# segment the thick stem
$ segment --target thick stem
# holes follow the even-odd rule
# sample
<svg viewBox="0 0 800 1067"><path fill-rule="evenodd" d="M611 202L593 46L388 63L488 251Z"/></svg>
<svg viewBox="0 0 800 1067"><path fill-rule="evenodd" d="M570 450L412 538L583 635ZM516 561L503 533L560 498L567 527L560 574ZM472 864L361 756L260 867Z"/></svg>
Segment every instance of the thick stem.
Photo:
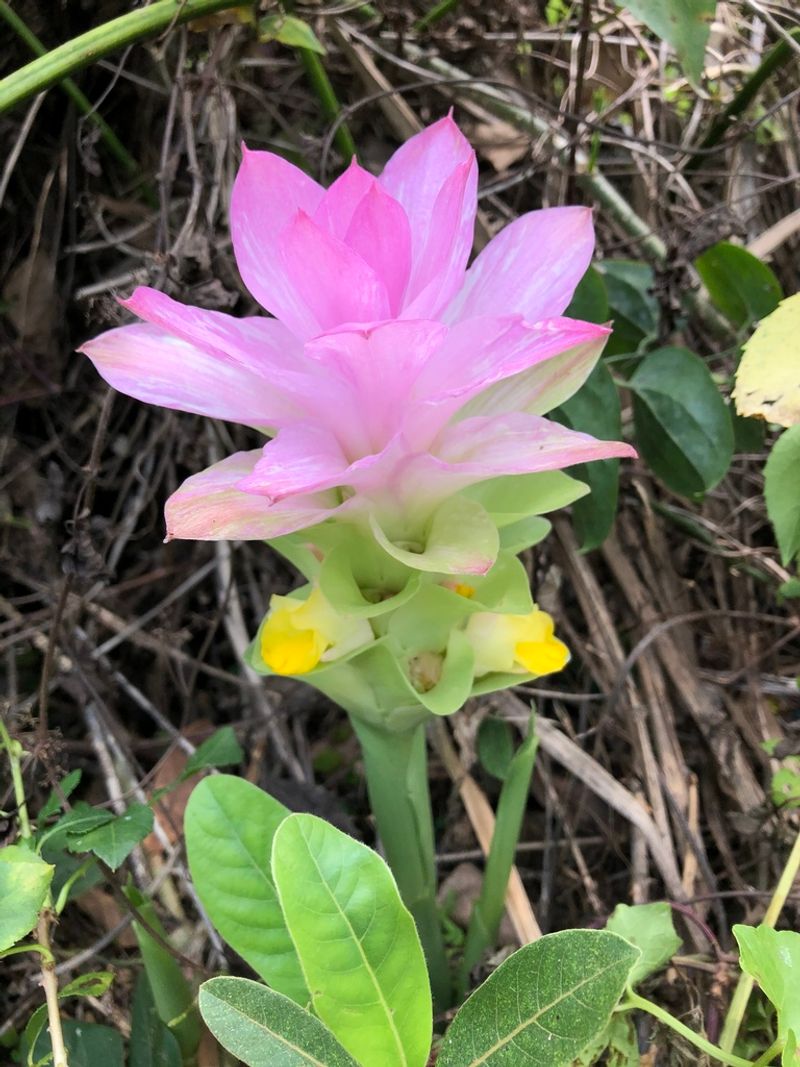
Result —
<svg viewBox="0 0 800 1067"><path fill-rule="evenodd" d="M754 983L753 977L743 972L740 977L727 1013L720 1040L720 1047L728 1052L733 1047L743 1019ZM783 908L800 870L800 835L798 833L763 920L763 924L773 928Z"/></svg>
<svg viewBox="0 0 800 1067"><path fill-rule="evenodd" d="M53 1055L53 1067L68 1067L68 1058L64 1040L59 1007L58 986L54 959L51 952L49 932L51 918L49 910L45 908L40 915L37 930L39 944L49 952L49 958L44 957L41 965L42 983L45 992L49 1030Z"/></svg>
<svg viewBox="0 0 800 1067"><path fill-rule="evenodd" d="M406 731L392 733L353 717L352 724L361 744L370 803L375 817L379 836L402 897L415 920L426 957L436 1009L441 1011L449 1007L452 999L452 984L443 943L441 926L436 899L436 878L434 836L427 773L427 755L424 723Z"/></svg>

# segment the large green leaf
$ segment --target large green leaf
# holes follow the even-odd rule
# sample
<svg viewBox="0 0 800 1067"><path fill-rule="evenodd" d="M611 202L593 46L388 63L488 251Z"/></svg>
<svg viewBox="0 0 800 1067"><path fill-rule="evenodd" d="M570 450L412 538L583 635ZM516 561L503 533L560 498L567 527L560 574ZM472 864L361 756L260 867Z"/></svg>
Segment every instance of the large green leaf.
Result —
<svg viewBox="0 0 800 1067"><path fill-rule="evenodd" d="M659 308L652 292L655 281L652 268L642 262L625 260L604 260L597 264L606 285L610 316L613 321L613 333L604 350L606 356L636 353L645 341L655 337L658 330Z"/></svg>
<svg viewBox="0 0 800 1067"><path fill-rule="evenodd" d="M696 496L715 487L727 472L733 453L733 431L729 412L705 364L693 353L681 347L664 347L653 352L643 359L628 384L634 395L634 415L637 447L655 472L672 490L687 496Z"/></svg>
<svg viewBox="0 0 800 1067"><path fill-rule="evenodd" d="M671 907L666 901L632 906L618 904L606 925L606 929L624 938L640 950L641 956L632 971L629 980L632 987L659 969L680 949L681 941L674 929Z"/></svg>
<svg viewBox="0 0 800 1067"><path fill-rule="evenodd" d="M784 566L788 565L800 551L800 476L800 423L783 432L773 447L765 467L765 497L768 515L774 527Z"/></svg>
<svg viewBox="0 0 800 1067"><path fill-rule="evenodd" d="M175 1036L162 1021L158 1014L149 982L146 974L142 972L137 980L133 997L129 1054L129 1067L181 1067L182 1059L179 1045Z"/></svg>
<svg viewBox="0 0 800 1067"><path fill-rule="evenodd" d="M0 951L9 948L31 931L36 924L49 887L53 877L54 868L42 860L37 854L22 846L11 845L0 849Z"/></svg>
<svg viewBox="0 0 800 1067"><path fill-rule="evenodd" d="M288 998L256 982L244 978L218 977L204 983L199 990L199 1007L206 1025L222 1046L249 1067L358 1067L355 1061L320 1020Z"/></svg>
<svg viewBox="0 0 800 1067"><path fill-rule="evenodd" d="M519 950L506 960L466 1002L448 1029L436 1067L513 1067L525 1063L562 1067L571 1064L584 1047L604 1030L638 959L640 951L621 938L606 931L570 930L548 935Z"/></svg>
<svg viewBox="0 0 800 1067"><path fill-rule="evenodd" d="M298 813L285 819L274 836L272 871L288 927L297 950L312 997L313 1008L345 1048L366 1067L424 1067L431 1046L432 1018L431 995L424 957L413 919L403 904L389 869L376 853L317 817Z"/></svg>
<svg viewBox="0 0 800 1067"><path fill-rule="evenodd" d="M773 271L756 257L742 247L723 241L711 247L695 260L695 265L714 303L737 326L743 326L750 322L764 318L776 309L783 296L781 286Z"/></svg>
<svg viewBox="0 0 800 1067"><path fill-rule="evenodd" d="M590 495L577 500L573 506L573 522L581 547L585 551L598 547L610 533L616 512L619 482L619 459L609 459L573 467L572 473L591 488ZM622 434L619 395L611 374L605 364L599 362L581 389L552 415L556 420L573 429L588 433L602 440L619 440Z"/></svg>
<svg viewBox="0 0 800 1067"><path fill-rule="evenodd" d="M716 8L716 0L625 0L625 5L636 17L640 19L658 36L672 46L687 76L695 86L699 85L703 73L705 49Z"/></svg>
<svg viewBox="0 0 800 1067"><path fill-rule="evenodd" d="M288 813L286 808L263 791L242 779L227 775L215 775L202 780L192 793L186 810L185 829L189 865L197 892L211 920L223 938L273 988L301 1004L308 1003L309 996L295 952L285 924L269 866L273 835Z"/></svg>
<svg viewBox="0 0 800 1067"><path fill-rule="evenodd" d="M117 870L132 851L153 830L153 812L146 804L135 803L129 806L122 814L118 815L92 808L87 805L78 806L64 818L68 825L66 845L71 852L93 852L113 870ZM70 819L77 812L75 820Z"/></svg>
<svg viewBox="0 0 800 1067"><path fill-rule="evenodd" d="M793 931L777 931L763 924L756 928L743 925L735 925L732 930L740 948L740 967L758 982L763 992L776 1009L779 1035L789 1044L793 1044L800 1032L800 933Z"/></svg>
<svg viewBox="0 0 800 1067"><path fill-rule="evenodd" d="M123 1039L117 1031L110 1027L94 1023L80 1022L66 1019L62 1021L63 1034L70 1067L124 1067L125 1060ZM39 1063L52 1053L49 1031L44 1028L35 1044L32 1058L34 1063Z"/></svg>

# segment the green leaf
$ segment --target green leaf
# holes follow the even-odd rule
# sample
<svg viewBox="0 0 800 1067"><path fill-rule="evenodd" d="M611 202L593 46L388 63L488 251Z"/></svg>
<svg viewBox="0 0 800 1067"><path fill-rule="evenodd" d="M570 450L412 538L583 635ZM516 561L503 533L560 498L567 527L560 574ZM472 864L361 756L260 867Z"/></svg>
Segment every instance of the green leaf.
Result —
<svg viewBox="0 0 800 1067"><path fill-rule="evenodd" d="M677 951L682 943L674 929L671 907L665 902L631 906L619 903L605 926L607 930L624 938L640 950L641 956L632 971L629 980L631 986L635 986L649 975L663 967Z"/></svg>
<svg viewBox="0 0 800 1067"><path fill-rule="evenodd" d="M778 807L789 809L800 807L800 768L794 760L795 765L781 768L772 776L770 788L772 801Z"/></svg>
<svg viewBox="0 0 800 1067"><path fill-rule="evenodd" d="M561 471L551 471L524 475L501 476L478 483L465 489L463 495L480 503L489 514L496 525L502 528L528 516L539 516L567 506L584 496L588 491L586 485Z"/></svg>
<svg viewBox="0 0 800 1067"><path fill-rule="evenodd" d="M182 1061L180 1047L174 1035L159 1017L146 972L141 972L137 980L133 996L129 1058L129 1067L181 1067Z"/></svg>
<svg viewBox="0 0 800 1067"><path fill-rule="evenodd" d="M64 998L76 996L87 996L100 997L109 989L115 977L112 972L104 971L102 972L88 972L77 977L59 989L59 998Z"/></svg>
<svg viewBox="0 0 800 1067"><path fill-rule="evenodd" d="M237 739L233 727L228 725L217 730L192 753L188 759L182 775L183 778L187 778L203 769L221 767L240 764L244 758L244 753Z"/></svg>
<svg viewBox="0 0 800 1067"><path fill-rule="evenodd" d="M40 826L50 817L62 808L63 798L67 800L79 783L83 772L78 768L65 776L59 784L59 792L52 790L44 804L39 811L37 821Z"/></svg>
<svg viewBox="0 0 800 1067"><path fill-rule="evenodd" d="M787 427L800 423L800 361L797 357L797 339L800 332L800 292L782 301L775 311L762 320L751 337L744 346L743 355L736 373L736 383L733 395L738 413L742 416L752 416Z"/></svg>
<svg viewBox="0 0 800 1067"><path fill-rule="evenodd" d="M503 719L491 716L484 719L479 726L477 737L477 754L481 764L488 773L501 780L505 779L514 754L513 736L510 725Z"/></svg>
<svg viewBox="0 0 800 1067"><path fill-rule="evenodd" d="M696 259L695 266L714 303L734 325L741 327L755 320L763 319L776 309L783 296L781 286L773 271L744 248L724 241L714 245Z"/></svg>
<svg viewBox="0 0 800 1067"><path fill-rule="evenodd" d="M654 33L672 46L686 75L695 87L699 86L703 74L705 49L716 8L716 0L625 0L625 6Z"/></svg>
<svg viewBox="0 0 800 1067"><path fill-rule="evenodd" d="M659 310L657 302L652 294L655 280L652 268L640 262L623 260L604 260L596 265L605 282L613 326L613 333L604 350L605 356L635 353L643 343L657 334L659 322Z"/></svg>
<svg viewBox="0 0 800 1067"><path fill-rule="evenodd" d="M190 796L185 815L185 836L190 869L197 892L212 922L224 939L270 986L301 1004L308 1003L309 996L292 943L287 930L269 867L273 835L289 811L262 790L242 779L227 775L216 775L200 781Z"/></svg>
<svg viewBox="0 0 800 1067"><path fill-rule="evenodd" d="M768 516L773 524L784 567L788 565L800 551L800 479L797 474L800 469L800 423L783 432L773 446L764 470L765 487L764 491Z"/></svg>
<svg viewBox="0 0 800 1067"><path fill-rule="evenodd" d="M599 362L580 390L568 401L553 413L551 417L573 429L588 433L602 440L620 440L622 433L619 396L617 388L606 365ZM577 501L573 506L572 518L583 552L600 546L610 532L616 512L619 482L619 459L610 459L572 467L574 475L589 485L592 494Z"/></svg>
<svg viewBox="0 0 800 1067"><path fill-rule="evenodd" d="M656 474L675 492L691 497L697 496L717 485L727 471L733 454L733 432L729 412L705 364L696 355L681 347L664 347L645 356L628 384L634 395L634 415L637 446Z"/></svg>
<svg viewBox="0 0 800 1067"><path fill-rule="evenodd" d="M288 816L275 833L271 866L284 914L311 992L313 1009L355 1059L382 1067L424 1067L431 1046L432 1006L426 965L413 919L402 902L390 870L375 852L313 815L299 814Z"/></svg>
<svg viewBox="0 0 800 1067"><path fill-rule="evenodd" d="M462 1006L446 1035L436 1067L477 1067L481 1065L508 1067L524 1062L545 1064L549 1067L566 1067L604 1029L638 959L639 950L608 931L570 930L547 935L519 950L506 960Z"/></svg>
<svg viewBox="0 0 800 1067"><path fill-rule="evenodd" d="M755 928L743 925L733 926L733 932L740 948L740 967L758 982L763 992L776 1009L778 1025L778 1036L788 1041L790 1030L795 1034L800 1033L800 952L800 933L792 931L777 931L763 924Z"/></svg>
<svg viewBox="0 0 800 1067"><path fill-rule="evenodd" d="M53 876L54 867L44 862L37 854L22 846L13 845L0 849L0 952L11 947L32 930L36 924Z"/></svg>
<svg viewBox="0 0 800 1067"><path fill-rule="evenodd" d="M70 1067L124 1067L125 1060L123 1039L117 1031L108 1026L66 1019L61 1022ZM34 1046L32 1060L37 1063L52 1053L49 1031L45 1028L40 1034Z"/></svg>
<svg viewBox="0 0 800 1067"><path fill-rule="evenodd" d="M93 852L113 870L117 870L132 851L153 829L153 812L146 804L131 804L122 815L108 817L108 813L94 812L86 817L86 821L70 826L67 835L67 848L74 853Z"/></svg>
<svg viewBox="0 0 800 1067"><path fill-rule="evenodd" d="M370 524L376 540L390 556L413 569L428 572L440 572L448 574L482 574L495 562L499 548L499 537L496 526L484 508L476 501L460 494L446 500L437 510L433 516L425 545L421 545L415 550L396 544L389 539L374 516L370 515Z"/></svg>
<svg viewBox="0 0 800 1067"><path fill-rule="evenodd" d="M590 266L578 284L569 305L564 314L567 317L604 325L609 319L609 304L606 286L603 276L595 267Z"/></svg>
<svg viewBox="0 0 800 1067"><path fill-rule="evenodd" d="M222 1046L249 1067L357 1067L356 1062L340 1044L320 1020L288 998L256 982L241 978L218 977L205 982L199 989L200 1010L206 1025Z"/></svg>
<svg viewBox="0 0 800 1067"><path fill-rule="evenodd" d="M575 1062L575 1067L593 1067L599 1062L604 1052L605 1056L602 1061L605 1067L639 1067L641 1060L637 1032L630 1015L617 1014L613 1016L600 1036L581 1052Z"/></svg>
<svg viewBox="0 0 800 1067"><path fill-rule="evenodd" d="M158 1015L163 1023L168 1026L176 1038L184 1061L194 1057L200 1041L202 1029L193 991L174 955L151 934L150 929L164 941L168 942L169 938L158 917L152 902L133 886L126 886L123 891L130 902L137 910L144 922L134 921L133 926Z"/></svg>
<svg viewBox="0 0 800 1067"><path fill-rule="evenodd" d="M326 50L307 23L296 17L288 15L276 14L260 18L258 24L258 38L260 42L276 41L287 46L305 49L321 55L326 54Z"/></svg>

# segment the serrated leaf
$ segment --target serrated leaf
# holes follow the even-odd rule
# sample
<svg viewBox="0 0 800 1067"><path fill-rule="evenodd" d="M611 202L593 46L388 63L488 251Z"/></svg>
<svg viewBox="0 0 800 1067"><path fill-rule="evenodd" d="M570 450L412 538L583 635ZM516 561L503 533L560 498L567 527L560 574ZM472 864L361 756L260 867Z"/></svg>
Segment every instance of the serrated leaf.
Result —
<svg viewBox="0 0 800 1067"><path fill-rule="evenodd" d="M619 903L605 926L607 930L624 938L640 950L641 957L632 970L629 981L633 987L649 975L662 968L677 951L682 943L674 929L671 906L665 902L631 906Z"/></svg>
<svg viewBox="0 0 800 1067"><path fill-rule="evenodd" d="M175 1036L161 1020L156 1009L151 988L146 973L142 972L137 979L133 997L129 1054L129 1067L181 1067L182 1061L180 1047Z"/></svg>
<svg viewBox="0 0 800 1067"><path fill-rule="evenodd" d="M778 1025L778 1035L788 1042L791 1032L796 1035L800 1030L800 940L800 933L793 931L777 931L763 924L756 928L743 925L733 926L733 932L739 946L741 968L758 982L763 992L776 1009Z"/></svg>
<svg viewBox="0 0 800 1067"><path fill-rule="evenodd" d="M445 1037L436 1067L506 1067L523 1062L546 1064L550 1067L566 1067L605 1028L638 959L639 950L608 931L570 930L547 935L519 950L506 960L461 1007Z"/></svg>
<svg viewBox="0 0 800 1067"><path fill-rule="evenodd" d="M728 319L739 327L770 315L777 307L783 295L779 281L772 270L760 260L742 247L723 241L714 245L696 259L695 266L713 301Z"/></svg>
<svg viewBox="0 0 800 1067"><path fill-rule="evenodd" d="M299 18L290 15L276 14L259 19L258 26L258 37L261 42L265 42L274 40L284 45L308 50L321 55L326 54L326 50L308 24Z"/></svg>
<svg viewBox="0 0 800 1067"><path fill-rule="evenodd" d="M693 353L681 347L666 347L654 351L644 358L628 383L634 397L635 443L656 474L675 492L692 497L714 488L728 470L733 454L733 432L729 412L705 364Z"/></svg>
<svg viewBox="0 0 800 1067"><path fill-rule="evenodd" d="M241 978L218 977L205 982L199 989L199 1007L206 1025L221 1045L249 1067L357 1067L356 1062L320 1020L288 998L256 982Z"/></svg>
<svg viewBox="0 0 800 1067"><path fill-rule="evenodd" d="M0 951L7 949L19 941L33 929L36 924L54 874L54 868L42 860L37 854L22 846L12 845L0 849Z"/></svg>
<svg viewBox="0 0 800 1067"><path fill-rule="evenodd" d="M800 551L800 476L800 424L783 432L774 445L765 466L764 475L767 513L774 528L784 567L788 565Z"/></svg>
<svg viewBox="0 0 800 1067"><path fill-rule="evenodd" d="M189 756L182 774L182 778L187 778L204 769L235 765L241 763L244 757L244 752L238 741L233 726L224 726L217 730L208 738Z"/></svg>
<svg viewBox="0 0 800 1067"><path fill-rule="evenodd" d="M109 818L106 813L96 812L86 816L85 821L70 824L66 840L68 849L74 853L93 852L113 870L117 870L132 851L153 830L153 812L147 805L135 803L129 806L123 814Z"/></svg>
<svg viewBox="0 0 800 1067"><path fill-rule="evenodd" d="M190 869L197 892L212 922L224 939L273 988L301 1004L308 1003L309 997L298 960L286 927L269 866L273 835L289 812L283 805L250 783L230 775L216 775L203 780L192 791L185 814L185 836Z"/></svg>
<svg viewBox="0 0 800 1067"><path fill-rule="evenodd" d="M352 1056L363 1063L392 1067L424 1067L431 1046L432 1008L426 965L414 921L402 902L389 868L375 852L313 815L297 814L289 816L278 829L273 842L272 871L285 917L311 992L314 1011Z"/></svg>
<svg viewBox="0 0 800 1067"><path fill-rule="evenodd" d="M737 372L733 396L739 415L760 417L788 428L800 422L800 292L781 302L777 309L763 319L744 347L744 353Z"/></svg>
<svg viewBox="0 0 800 1067"><path fill-rule="evenodd" d="M575 466L571 472L590 487L591 493L573 504L572 519L582 551L588 551L601 545L612 529L616 512L619 483L619 459L610 459ZM568 427L584 432L603 440L619 440L622 433L619 396L617 388L606 365L599 362L580 390L551 416Z"/></svg>
<svg viewBox="0 0 800 1067"><path fill-rule="evenodd" d="M705 49L716 8L716 0L625 0L625 6L654 33L672 46L683 69L689 79L695 86L699 85L703 74Z"/></svg>

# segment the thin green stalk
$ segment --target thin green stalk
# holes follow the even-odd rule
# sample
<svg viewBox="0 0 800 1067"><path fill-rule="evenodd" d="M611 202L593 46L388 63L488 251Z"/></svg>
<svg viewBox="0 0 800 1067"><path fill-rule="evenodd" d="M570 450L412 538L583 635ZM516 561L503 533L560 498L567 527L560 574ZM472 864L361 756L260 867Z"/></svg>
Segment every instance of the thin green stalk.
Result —
<svg viewBox="0 0 800 1067"><path fill-rule="evenodd" d="M49 51L0 81L0 114L47 89L81 68L114 51L160 33L169 28L215 12L242 5L242 0L158 0L148 6L138 8L103 24Z"/></svg>
<svg viewBox="0 0 800 1067"><path fill-rule="evenodd" d="M743 972L740 976L726 1016L719 1044L723 1050L730 1051L733 1047L741 1025L754 984L753 977ZM774 928L800 870L800 834L798 834L789 855L764 917L762 924Z"/></svg>
<svg viewBox="0 0 800 1067"><path fill-rule="evenodd" d="M686 174L695 171L705 159L704 152L716 146L732 124L747 108L767 81L796 54L787 39L781 39L773 47L754 71L744 82L734 97L713 121L706 135L698 145L689 150L693 156L684 169ZM800 27L795 27L787 34L791 38L800 42Z"/></svg>
<svg viewBox="0 0 800 1067"><path fill-rule="evenodd" d="M452 10L458 6L459 0L441 0L414 24L414 31L418 33L423 31L429 26L437 22Z"/></svg>
<svg viewBox="0 0 800 1067"><path fill-rule="evenodd" d="M89 100L71 78L65 78L61 83L61 87L82 114L98 128L101 137L110 153L131 177L139 176L140 168L137 162L121 142L112 128L94 108ZM40 57L47 53L47 49L16 13L11 8L5 0L0 0L0 15L34 54Z"/></svg>
<svg viewBox="0 0 800 1067"><path fill-rule="evenodd" d="M362 748L368 792L380 839L404 902L414 917L426 957L436 1010L445 1010L452 1003L452 985L443 943L441 923L436 898L435 846L427 772L427 753L424 723L406 731L393 733L352 717L353 726Z"/></svg>
<svg viewBox="0 0 800 1067"><path fill-rule="evenodd" d="M319 100L324 116L330 122L336 121L341 113L341 106L319 55L310 49L298 48L297 51L309 81ZM337 126L334 140L341 154L348 162L356 156L357 150L351 133L346 123L342 122Z"/></svg>
<svg viewBox="0 0 800 1067"><path fill-rule="evenodd" d="M718 1062L735 1067L752 1067L752 1062L725 1051L693 1031L660 1006L640 996L629 989L621 1006L621 1009L636 1008L652 1015L665 1025L669 1027L707 1055Z"/></svg>
<svg viewBox="0 0 800 1067"><path fill-rule="evenodd" d="M500 793L494 831L486 863L480 895L474 906L467 933L458 982L458 990L461 995L465 994L470 973L485 951L494 943L505 906L505 897L518 843L522 821L527 804L531 779L538 747L538 739L535 733L534 716L531 716L528 733L512 760Z"/></svg>

